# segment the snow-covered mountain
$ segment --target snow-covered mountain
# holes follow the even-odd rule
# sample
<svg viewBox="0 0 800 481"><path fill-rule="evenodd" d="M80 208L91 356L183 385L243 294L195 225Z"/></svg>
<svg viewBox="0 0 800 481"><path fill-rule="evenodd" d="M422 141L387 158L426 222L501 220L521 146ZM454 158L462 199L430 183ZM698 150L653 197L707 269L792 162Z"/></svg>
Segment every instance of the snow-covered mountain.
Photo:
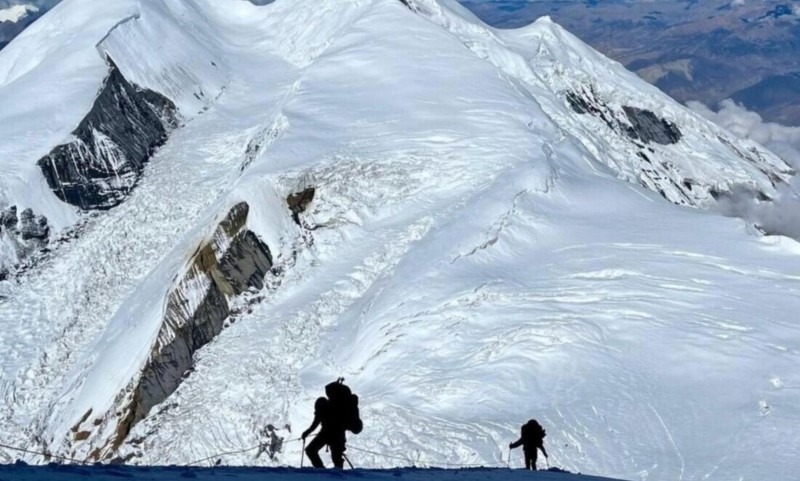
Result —
<svg viewBox="0 0 800 481"><path fill-rule="evenodd" d="M325 383L342 374L361 396L365 431L350 442L360 466L502 464L521 421L537 416L547 428L551 462L571 470L631 479L794 479L800 449L800 382L796 367L800 358L800 245L706 210L721 193L743 188L767 202L794 173L780 158L707 122L581 42L547 18L515 31L492 30L452 0L280 0L262 7L243 0L65 0L0 53L0 264L0 344L2 351L0 431L4 442L81 460L179 464L258 444L266 425L285 442L273 457L245 452L225 457L230 464L296 464L301 445L289 442L311 421L313 401Z"/></svg>

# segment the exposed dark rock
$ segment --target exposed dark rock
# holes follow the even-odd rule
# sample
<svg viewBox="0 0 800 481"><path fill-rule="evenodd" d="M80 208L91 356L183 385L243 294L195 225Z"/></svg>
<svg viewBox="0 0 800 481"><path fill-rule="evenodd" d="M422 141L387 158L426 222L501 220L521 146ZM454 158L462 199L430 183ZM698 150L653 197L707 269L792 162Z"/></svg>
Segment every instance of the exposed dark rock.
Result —
<svg viewBox="0 0 800 481"><path fill-rule="evenodd" d="M252 231L246 231L237 236L228 251L219 262L219 268L225 278L232 287L235 293L241 293L251 288L260 290L264 285L264 280L272 265L272 258L268 249Z"/></svg>
<svg viewBox="0 0 800 481"><path fill-rule="evenodd" d="M119 413L116 437L111 442L111 451L115 450L122 444L134 425L146 417L151 409L167 399L193 369L193 355L201 348L213 340L222 330L231 313L230 301L243 293L264 288L266 276L272 266L272 255L268 246L261 241L256 234L246 228L249 206L244 202L233 207L217 228L212 239L200 246L195 254L188 271L168 297L166 311L157 340L139 378L132 387L125 408ZM112 453L106 450L106 457ZM97 459L102 455L98 450Z"/></svg>
<svg viewBox="0 0 800 481"><path fill-rule="evenodd" d="M567 92L566 97L570 106L576 113L581 114L599 113L588 101L588 100L574 92Z"/></svg>
<svg viewBox="0 0 800 481"><path fill-rule="evenodd" d="M626 124L618 119L611 107L599 100L593 90L589 89L579 93L571 91L566 93L566 98L573 111L579 114L590 114L600 118L612 129L625 135L635 141L640 140L646 143L654 142L664 145L676 144L682 137L680 130L675 124L659 117L651 111L629 106L623 106L622 109L630 125Z"/></svg>
<svg viewBox="0 0 800 481"><path fill-rule="evenodd" d="M86 210L111 208L122 202L141 176L144 166L156 149L166 141L169 131L177 125L177 108L170 100L158 93L137 87L127 81L113 62L109 59L109 74L92 108L73 133L75 139L67 144L59 145L38 162L50 187L61 200Z"/></svg>
<svg viewBox="0 0 800 481"><path fill-rule="evenodd" d="M678 143L682 138L682 133L678 126L649 110L628 106L614 106L606 103L590 84L577 90L566 92L565 97L570 108L579 115L591 115L600 119L613 131L629 140L635 154L642 161L639 165L639 174L633 178L628 177L627 180L638 183L644 187L658 193L669 201L679 205L698 206L698 199L708 195L717 196L713 186L676 176L676 166L657 153L656 144L669 145ZM749 154L742 152L733 145L729 145L741 157L757 165L764 165L767 160L758 158L758 153ZM729 144L723 137L719 139L724 143Z"/></svg>
<svg viewBox="0 0 800 481"><path fill-rule="evenodd" d="M676 125L668 121L657 116L651 111L623 105L623 109L631 124L633 130L628 130L628 134L631 138L640 139L645 142L653 142L665 145L675 144L681 139L682 135L680 131Z"/></svg>
<svg viewBox="0 0 800 481"><path fill-rule="evenodd" d="M180 123L180 119L177 108L172 101L159 93L146 89L139 89L138 91L141 95L143 100L151 109L155 113L162 123L167 129L167 135L170 130L179 127Z"/></svg>
<svg viewBox="0 0 800 481"><path fill-rule="evenodd" d="M35 217L32 209L29 208L24 210L20 216L19 229L19 233L22 240L27 241L35 240L42 241L46 241L49 236L49 228L47 219L43 216Z"/></svg>
<svg viewBox="0 0 800 481"><path fill-rule="evenodd" d="M0 242L7 243L8 247L14 251L16 258L9 263L0 264L0 268L5 274L1 280L23 272L34 264L38 254L46 253L50 235L50 229L47 219L43 216L36 216L31 208L24 209L19 215L16 206L11 206L0 212Z"/></svg>
<svg viewBox="0 0 800 481"><path fill-rule="evenodd" d="M292 194L287 197L287 203L292 214L292 218L296 224L301 225L299 215L304 212L314 199L316 191L315 187L309 187L302 191Z"/></svg>
<svg viewBox="0 0 800 481"><path fill-rule="evenodd" d="M183 374L193 366L193 356L195 352L208 343L221 332L224 321L228 316L230 311L225 297L216 284L212 282L201 303L193 312L185 311L188 303L184 296L173 294L170 298L167 308L164 324L174 326L172 341L164 344L151 356L134 393L135 405L132 426L146 417L150 409L162 402L177 389L183 379Z"/></svg>
<svg viewBox="0 0 800 481"><path fill-rule="evenodd" d="M12 206L7 209L1 212L0 213L0 232L2 229L11 230L15 229L18 221L17 212L17 206Z"/></svg>

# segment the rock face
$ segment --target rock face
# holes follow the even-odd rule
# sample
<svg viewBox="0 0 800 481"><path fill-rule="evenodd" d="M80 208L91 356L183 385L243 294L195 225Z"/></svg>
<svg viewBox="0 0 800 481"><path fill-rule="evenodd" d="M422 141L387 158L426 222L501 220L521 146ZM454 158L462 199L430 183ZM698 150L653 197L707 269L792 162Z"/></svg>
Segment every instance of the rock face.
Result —
<svg viewBox="0 0 800 481"><path fill-rule="evenodd" d="M20 214L19 231L20 238L24 241L38 241L42 242L46 241L49 236L49 230L47 218L43 216L35 217L31 208L25 210Z"/></svg>
<svg viewBox="0 0 800 481"><path fill-rule="evenodd" d="M629 135L648 143L653 142L665 145L675 144L681 139L682 135L680 131L676 125L668 121L657 116L651 111L628 106L623 106L623 110L631 124L632 128Z"/></svg>
<svg viewBox="0 0 800 481"><path fill-rule="evenodd" d="M15 229L18 222L17 211L17 206L12 206L0 212L0 231L4 230L10 230Z"/></svg>
<svg viewBox="0 0 800 481"><path fill-rule="evenodd" d="M681 154L683 134L676 124L660 117L650 110L624 105L613 105L603 100L592 86L582 86L566 92L566 99L573 112L582 115L590 115L599 119L628 145L626 151L637 157L641 161L636 169L637 178L623 177L659 194L667 200L676 204L696 207L700 205L698 199L718 199L725 188L713 183L690 177L690 173L676 169L673 159ZM779 175L771 172L768 160L757 150L745 151L722 136L718 136L717 140L728 148L737 156L755 166L768 177L773 186L783 182ZM764 192L758 191L757 198L769 198Z"/></svg>
<svg viewBox="0 0 800 481"><path fill-rule="evenodd" d="M194 353L215 338L222 330L225 322L231 314L230 301L247 291L263 289L273 261L269 247L260 240L256 234L246 228L249 206L244 202L233 207L217 228L211 240L199 247L192 260L188 271L169 295L165 314L159 334L140 377L128 394L127 404L122 412L116 436L112 441L112 450L121 445L133 426L147 416L148 412L176 390L187 373L192 370Z"/></svg>
<svg viewBox="0 0 800 481"><path fill-rule="evenodd" d="M664 145L677 144L683 136L676 125L655 115L652 111L629 106L623 106L622 110L627 120L628 125L616 116L614 112L606 105L598 101L591 91L579 93L568 92L566 97L573 111L579 114L590 114L600 118L611 128L627 136L633 140L640 140L646 143L656 143Z"/></svg>
<svg viewBox="0 0 800 481"><path fill-rule="evenodd" d="M92 108L73 133L75 138L70 142L56 147L38 163L50 187L61 200L85 210L112 208L122 202L141 176L144 166L157 148L165 143L169 132L177 123L177 110L172 101L153 91L138 88L127 81L114 63L109 58L109 74Z"/></svg>
<svg viewBox="0 0 800 481"><path fill-rule="evenodd" d="M10 276L15 271L19 264L25 261L28 257L44 248L48 243L50 236L50 229L47 218L43 216L36 216L32 209L28 208L19 213L16 206L11 206L4 210L0 211L0 244L0 254L4 251L10 254L10 258L0 255L0 274L0 281Z"/></svg>
<svg viewBox="0 0 800 481"><path fill-rule="evenodd" d="M316 192L315 187L309 187L300 192L290 194L287 198L287 204L292 214L292 218L297 225L301 225L301 223L299 215L304 212L314 199Z"/></svg>

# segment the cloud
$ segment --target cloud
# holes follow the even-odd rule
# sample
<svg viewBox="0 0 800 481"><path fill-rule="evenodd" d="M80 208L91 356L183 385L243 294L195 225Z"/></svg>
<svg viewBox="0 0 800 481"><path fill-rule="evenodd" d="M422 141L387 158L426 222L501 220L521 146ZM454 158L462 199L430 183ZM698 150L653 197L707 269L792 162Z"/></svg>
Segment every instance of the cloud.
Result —
<svg viewBox="0 0 800 481"><path fill-rule="evenodd" d="M768 234L786 235L800 241L800 177L794 177L792 184L781 186L777 197L771 201L759 200L759 196L751 189L745 186L739 186L719 200L717 207L725 215L742 218L757 225ZM754 140L778 155L796 170L800 171L800 127L784 126L776 123L764 122L760 115L747 109L731 100L723 100L716 112L698 102L689 102L686 106L741 138Z"/></svg>
<svg viewBox="0 0 800 481"><path fill-rule="evenodd" d="M697 102L690 102L686 105L695 112L719 125L741 138L750 139L755 141L777 154L796 169L800 171L800 127L785 126L777 123L765 122L759 114L748 110L740 104L736 104L732 99L722 101L719 105L719 110L715 112L701 103Z"/></svg>

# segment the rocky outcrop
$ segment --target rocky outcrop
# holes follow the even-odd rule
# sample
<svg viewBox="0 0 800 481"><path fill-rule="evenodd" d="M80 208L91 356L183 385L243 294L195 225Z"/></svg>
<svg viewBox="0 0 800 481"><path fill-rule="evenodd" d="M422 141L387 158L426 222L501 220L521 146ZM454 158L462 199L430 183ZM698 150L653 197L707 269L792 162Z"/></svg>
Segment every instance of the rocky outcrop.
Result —
<svg viewBox="0 0 800 481"><path fill-rule="evenodd" d="M0 231L4 230L9 231L16 228L18 221L17 210L17 206L12 206L0 212Z"/></svg>
<svg viewBox="0 0 800 481"><path fill-rule="evenodd" d="M165 143L171 129L177 125L177 109L171 101L162 95L152 91L140 88L128 82L114 63L109 59L109 74L91 109L73 133L74 139L70 142L56 147L38 163L50 187L61 200L85 210L112 208L122 202L140 178L144 167L156 149Z"/></svg>
<svg viewBox="0 0 800 481"><path fill-rule="evenodd" d="M117 414L117 432L110 445L111 450L102 450L108 455L120 446L134 425L146 417L151 409L162 402L175 391L193 366L193 356L201 348L213 340L222 330L231 313L232 300L244 293L263 289L273 261L269 247L245 226L250 208L245 202L233 207L217 228L212 238L198 247L186 272L169 295L163 320L158 336L140 376L124 394L121 403L124 407ZM101 458L99 451L95 457Z"/></svg>
<svg viewBox="0 0 800 481"><path fill-rule="evenodd" d="M35 215L32 209L28 208L19 213L15 205L0 211L0 240L4 245L4 249L10 253L10 258L0 255L0 281L10 277L12 273L16 271L20 264L25 262L28 258L43 250L50 240L50 228L46 217Z"/></svg>
<svg viewBox="0 0 800 481"><path fill-rule="evenodd" d="M49 236L50 229L49 228L47 218L43 216L35 216L31 208L23 210L19 218L19 236L24 241L34 241L45 242Z"/></svg>
<svg viewBox="0 0 800 481"><path fill-rule="evenodd" d="M627 173L620 176L658 193L667 200L679 205L698 206L698 199L703 199L714 185L700 183L683 176L663 149L659 149L655 144L666 147L680 143L683 136L678 126L649 110L628 106L614 106L601 99L592 86L566 92L566 101L574 112L581 115L590 115L599 119L629 145L633 155L641 161L637 166L638 173L633 177Z"/></svg>
<svg viewBox="0 0 800 481"><path fill-rule="evenodd" d="M606 104L598 99L592 90L581 92L567 92L566 98L572 110L579 114L591 114L601 119L612 129L628 137L632 140L647 143L655 143L666 145L676 144L682 137L680 130L675 124L657 116L653 111L630 106L622 106L622 111L627 122L620 118L619 114Z"/></svg>
<svg viewBox="0 0 800 481"><path fill-rule="evenodd" d="M622 107L631 125L628 131L628 135L633 138L642 140L647 143L653 142L665 145L675 144L681 139L682 135L680 131L676 125L664 119L657 116L651 111L634 107L626 106Z"/></svg>
<svg viewBox="0 0 800 481"><path fill-rule="evenodd" d="M303 213L314 199L316 192L315 187L310 187L299 192L291 194L287 197L287 204L292 214L292 218L297 225L302 225L300 219L299 215Z"/></svg>

